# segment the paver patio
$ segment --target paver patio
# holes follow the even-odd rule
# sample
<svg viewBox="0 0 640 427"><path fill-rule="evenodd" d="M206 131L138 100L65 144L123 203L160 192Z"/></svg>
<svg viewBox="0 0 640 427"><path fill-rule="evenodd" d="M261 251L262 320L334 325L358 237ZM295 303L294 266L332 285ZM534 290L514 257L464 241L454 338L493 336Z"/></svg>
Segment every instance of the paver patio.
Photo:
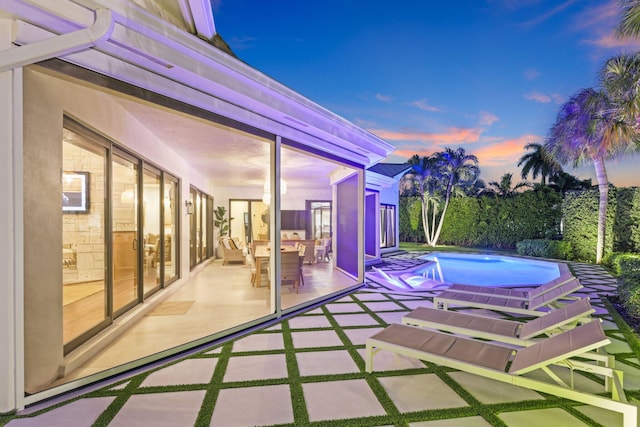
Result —
<svg viewBox="0 0 640 427"><path fill-rule="evenodd" d="M621 426L621 416L615 413L397 355L383 352L375 356L376 373L364 373L364 345L366 338L421 304L430 305L432 295L428 292L405 294L394 292L372 282L366 288L244 337L210 347L185 357L103 386L71 400L61 399L55 406L35 405L14 416L0 417L0 426L16 427L47 426L203 426L398 425L439 427L464 425L468 427L483 426ZM625 387L631 400L640 397L640 363L600 298L615 293L615 279L598 266L571 262L569 266L585 287L579 295L589 297L613 343L606 349L617 358L617 367L625 371ZM387 268L405 268L416 262L417 255L409 253L388 260ZM579 377L581 387L601 392L601 384L591 377Z"/></svg>

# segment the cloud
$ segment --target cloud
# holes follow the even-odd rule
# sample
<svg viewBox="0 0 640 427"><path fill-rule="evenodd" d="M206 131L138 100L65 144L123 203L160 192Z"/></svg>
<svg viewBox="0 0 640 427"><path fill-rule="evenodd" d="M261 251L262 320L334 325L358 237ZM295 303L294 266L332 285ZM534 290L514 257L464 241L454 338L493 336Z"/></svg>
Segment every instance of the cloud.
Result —
<svg viewBox="0 0 640 427"><path fill-rule="evenodd" d="M525 153L524 146L529 143L533 142L537 142L544 139L537 135L523 135L515 138L505 140L501 140L486 146L474 150L472 154L474 154L478 157L480 167L485 166L513 166L521 156Z"/></svg>
<svg viewBox="0 0 640 427"><path fill-rule="evenodd" d="M640 41L634 38L626 39L618 39L615 34L615 28L620 18L620 8L616 1L609 1L608 3L590 8L586 8L584 12L577 14L572 25L573 30L585 30L589 32L590 36L582 40L583 43L604 49L631 50L635 51L640 49Z"/></svg>
<svg viewBox="0 0 640 427"><path fill-rule="evenodd" d="M415 101L409 104L415 106L420 109L424 111L435 112L439 112L443 111L440 108L432 106L428 104L427 99L423 99L421 100Z"/></svg>
<svg viewBox="0 0 640 427"><path fill-rule="evenodd" d="M587 8L582 12L576 15L572 26L574 30L590 29L597 28L601 29L605 28L609 29L617 23L620 11L618 4L612 0L611 2L591 8Z"/></svg>
<svg viewBox="0 0 640 427"><path fill-rule="evenodd" d="M393 101L394 98L391 96L390 95L376 94L375 97L378 100L384 102L389 102Z"/></svg>
<svg viewBox="0 0 640 427"><path fill-rule="evenodd" d="M534 27L546 21L554 16L559 13L563 11L577 1L575 0L568 0L562 3L540 15L539 16L528 21L522 24L523 26L528 27Z"/></svg>
<svg viewBox="0 0 640 427"><path fill-rule="evenodd" d="M532 80L540 76L541 74L537 69L533 68L528 68L530 69L525 70L523 74L523 77L527 80Z"/></svg>
<svg viewBox="0 0 640 427"><path fill-rule="evenodd" d="M543 93L537 91L533 91L524 95L524 99L535 101L541 103L548 103L552 100L550 96Z"/></svg>
<svg viewBox="0 0 640 427"><path fill-rule="evenodd" d="M618 39L612 31L611 33L598 35L595 39L588 39L584 40L584 43L594 45L602 48L609 49L627 48L629 49L636 50L640 49L640 41L636 39Z"/></svg>
<svg viewBox="0 0 640 427"><path fill-rule="evenodd" d="M452 127L441 133L431 133L416 131L396 131L380 129L369 129L370 132L380 137L389 141L410 141L433 144L439 146L443 146L455 144L470 143L478 142L483 131L483 128L464 128Z"/></svg>
<svg viewBox="0 0 640 427"><path fill-rule="evenodd" d="M481 111L479 115L479 125L482 126L491 126L494 122L499 121L498 117L492 113L485 111Z"/></svg>

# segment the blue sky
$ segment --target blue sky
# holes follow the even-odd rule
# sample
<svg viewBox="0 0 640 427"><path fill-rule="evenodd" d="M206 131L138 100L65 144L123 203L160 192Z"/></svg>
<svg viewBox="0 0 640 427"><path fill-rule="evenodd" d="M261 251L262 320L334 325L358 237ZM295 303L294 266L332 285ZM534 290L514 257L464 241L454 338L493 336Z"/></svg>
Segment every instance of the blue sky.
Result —
<svg viewBox="0 0 640 427"><path fill-rule="evenodd" d="M561 104L581 88L597 86L597 73L605 60L623 51L640 50L640 41L618 41L613 36L613 29L620 17L616 0L468 0L446 1L424 0L318 0L312 1L212 0L217 30L241 60L310 99L392 143L398 150L386 161L403 162L413 154L428 155L448 147L460 147L479 157L482 179L489 183L509 171L520 177L516 162L525 153L523 146L530 142L543 142ZM632 172L638 156L607 163L610 181L619 186L640 185L640 174ZM564 169L582 178L593 177L591 165L575 170L568 164Z"/></svg>

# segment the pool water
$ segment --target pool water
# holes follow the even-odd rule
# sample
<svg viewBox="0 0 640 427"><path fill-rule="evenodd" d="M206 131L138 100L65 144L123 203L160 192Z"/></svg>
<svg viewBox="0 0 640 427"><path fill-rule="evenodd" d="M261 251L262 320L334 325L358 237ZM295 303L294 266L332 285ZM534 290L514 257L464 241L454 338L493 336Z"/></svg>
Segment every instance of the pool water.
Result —
<svg viewBox="0 0 640 427"><path fill-rule="evenodd" d="M536 285L546 283L559 277L560 274L557 263L502 256L471 254L433 253L420 258L436 262L414 270L415 274L441 282L487 286L517 286Z"/></svg>

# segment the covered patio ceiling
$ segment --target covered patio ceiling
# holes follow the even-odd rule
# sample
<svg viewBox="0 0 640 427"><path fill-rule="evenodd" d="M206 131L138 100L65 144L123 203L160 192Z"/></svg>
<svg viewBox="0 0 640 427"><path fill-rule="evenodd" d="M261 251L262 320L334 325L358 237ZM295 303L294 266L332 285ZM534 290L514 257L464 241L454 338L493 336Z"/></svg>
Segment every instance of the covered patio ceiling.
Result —
<svg viewBox="0 0 640 427"><path fill-rule="evenodd" d="M202 175L211 180L214 185L231 187L254 186L262 187L269 174L269 155L270 145L267 140L240 130L234 129L202 119L123 97L118 97L116 102L139 123L147 128ZM282 153L282 175L290 188L326 188L331 174L343 166L293 149L284 149Z"/></svg>

